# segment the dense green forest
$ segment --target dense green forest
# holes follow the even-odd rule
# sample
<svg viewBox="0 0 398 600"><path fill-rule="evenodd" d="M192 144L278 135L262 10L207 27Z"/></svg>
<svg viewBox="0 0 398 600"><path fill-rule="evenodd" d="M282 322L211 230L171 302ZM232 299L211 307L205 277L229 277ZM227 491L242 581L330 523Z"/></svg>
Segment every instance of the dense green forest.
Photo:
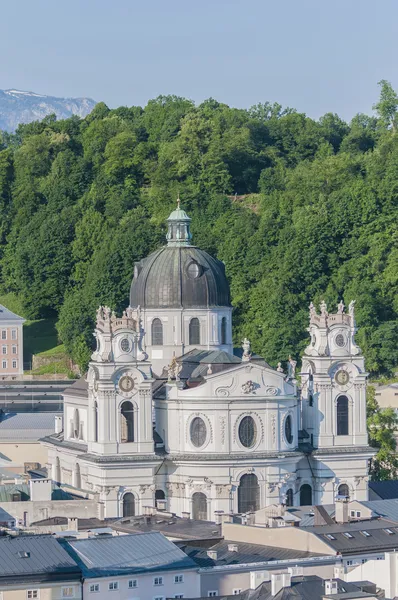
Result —
<svg viewBox="0 0 398 600"><path fill-rule="evenodd" d="M359 342L365 354L369 372L390 375L398 365L398 136L396 132L398 98L388 82L382 82L373 117L359 114L348 124L333 113L316 120L269 102L246 110L231 108L210 98L198 106L188 100L173 96L159 97L145 106L111 110L101 102L86 119L73 118L57 122L54 117L19 127L14 135L0 134L0 285L3 293L14 292L23 304L25 315L33 319L56 316L59 337L74 360L84 367L89 357L96 308L103 302L120 312L127 304L134 263L164 242L165 221L179 194L184 208L192 218L194 242L225 262L232 292L236 343L246 336L251 339L253 348L273 365L292 354L298 358L307 341L308 304L325 299L333 311L339 300L355 299Z"/></svg>

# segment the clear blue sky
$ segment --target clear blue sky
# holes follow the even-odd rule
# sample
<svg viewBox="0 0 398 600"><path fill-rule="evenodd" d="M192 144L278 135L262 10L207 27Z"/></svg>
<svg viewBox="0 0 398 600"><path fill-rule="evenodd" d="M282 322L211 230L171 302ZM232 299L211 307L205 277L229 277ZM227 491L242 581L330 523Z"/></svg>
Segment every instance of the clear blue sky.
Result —
<svg viewBox="0 0 398 600"><path fill-rule="evenodd" d="M1 23L0 46L0 89L17 88L57 96L89 96L112 107L123 105L141 105L160 94L177 94L199 102L210 97L236 107L248 107L258 102L277 101L316 117L330 111L349 119L358 112L369 113L378 96L377 81L387 79L398 89L398 0L382 0L378 3L368 0L168 0L3 0L0 9Z"/></svg>

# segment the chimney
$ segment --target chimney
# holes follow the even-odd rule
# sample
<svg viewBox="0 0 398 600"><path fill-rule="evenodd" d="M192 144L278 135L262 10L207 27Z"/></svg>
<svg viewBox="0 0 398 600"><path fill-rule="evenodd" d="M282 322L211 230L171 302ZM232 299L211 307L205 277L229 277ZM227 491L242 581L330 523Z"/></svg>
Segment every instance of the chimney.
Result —
<svg viewBox="0 0 398 600"><path fill-rule="evenodd" d="M215 522L218 526L219 525L222 523L222 516L224 512L225 511L220 510L219 511L215 511Z"/></svg>
<svg viewBox="0 0 398 600"><path fill-rule="evenodd" d="M186 511L182 511L181 515L183 519L188 520L190 519L190 512Z"/></svg>
<svg viewBox="0 0 398 600"><path fill-rule="evenodd" d="M30 495L30 501L51 501L52 497L52 479L29 479Z"/></svg>
<svg viewBox="0 0 398 600"><path fill-rule="evenodd" d="M68 529L70 531L78 531L78 518L73 517L69 517L67 521Z"/></svg>
<svg viewBox="0 0 398 600"><path fill-rule="evenodd" d="M55 418L55 433L58 434L62 432L63 430L63 416L61 415L56 415Z"/></svg>
<svg viewBox="0 0 398 600"><path fill-rule="evenodd" d="M291 586L291 577L290 573L272 573L271 576L271 595L274 596L278 594L281 589Z"/></svg>
<svg viewBox="0 0 398 600"><path fill-rule="evenodd" d="M341 496L337 496L335 500L335 519L336 523L344 524L349 522L348 512L349 498Z"/></svg>
<svg viewBox="0 0 398 600"><path fill-rule="evenodd" d="M334 595L338 593L338 585L336 580L335 580L329 579L331 580L325 580L325 595Z"/></svg>

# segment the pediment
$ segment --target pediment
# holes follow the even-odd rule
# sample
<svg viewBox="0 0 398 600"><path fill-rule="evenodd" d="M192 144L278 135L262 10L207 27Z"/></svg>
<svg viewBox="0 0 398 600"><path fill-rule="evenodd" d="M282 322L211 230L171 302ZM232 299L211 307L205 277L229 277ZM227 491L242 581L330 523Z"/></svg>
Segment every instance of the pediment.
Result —
<svg viewBox="0 0 398 600"><path fill-rule="evenodd" d="M250 363L242 363L224 372L207 376L205 383L200 386L203 390L200 395L202 396L204 391L206 396L224 398L228 397L237 398L271 398L295 395L296 391L295 385L290 380L286 382L286 375L267 367ZM200 388L195 388L197 393Z"/></svg>

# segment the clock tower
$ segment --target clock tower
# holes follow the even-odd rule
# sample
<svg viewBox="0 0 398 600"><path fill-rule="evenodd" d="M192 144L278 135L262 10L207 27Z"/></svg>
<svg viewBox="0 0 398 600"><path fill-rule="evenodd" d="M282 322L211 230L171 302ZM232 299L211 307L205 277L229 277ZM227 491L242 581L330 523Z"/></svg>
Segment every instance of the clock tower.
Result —
<svg viewBox="0 0 398 600"><path fill-rule="evenodd" d="M352 301L346 313L344 303L340 302L334 314L328 312L326 302L321 302L319 314L311 302L310 309L310 324L308 329L311 340L303 355L302 376L302 427L308 435L308 439L313 449L310 460L315 480L314 490L322 503L333 502L336 495L348 495L357 499L367 499L367 482L368 460L374 452L369 448L366 423L366 383L367 375L361 350L355 343L355 335L356 331L354 301Z"/></svg>

